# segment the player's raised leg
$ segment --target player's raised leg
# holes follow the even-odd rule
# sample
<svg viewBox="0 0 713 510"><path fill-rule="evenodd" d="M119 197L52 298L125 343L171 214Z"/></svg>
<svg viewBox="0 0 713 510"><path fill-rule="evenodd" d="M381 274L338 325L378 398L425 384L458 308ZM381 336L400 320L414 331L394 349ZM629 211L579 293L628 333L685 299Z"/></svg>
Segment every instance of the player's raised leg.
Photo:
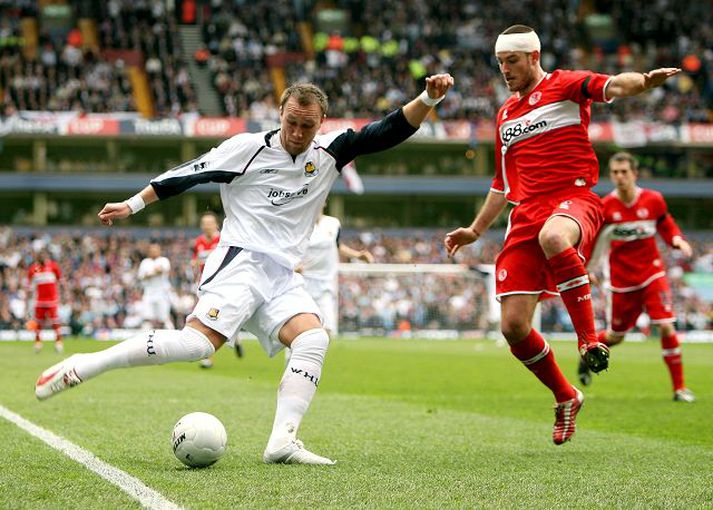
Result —
<svg viewBox="0 0 713 510"><path fill-rule="evenodd" d="M143 332L107 349L92 353L76 354L42 372L36 383L35 393L38 399L43 400L109 370L119 368L162 364L180 361L196 361L212 354L225 342L225 337L194 319L181 330L150 330Z"/></svg>
<svg viewBox="0 0 713 510"><path fill-rule="evenodd" d="M331 459L317 455L305 449L303 443L296 438L301 421L314 396L320 380L323 362L329 343L329 337L322 327L319 318L312 314L303 313L296 315L286 322L279 332L279 340L291 349L291 354L278 389L276 412L272 432L263 456L264 462L269 463L334 465Z"/></svg>
<svg viewBox="0 0 713 510"><path fill-rule="evenodd" d="M574 435L576 417L583 403L583 395L567 381L555 360L554 354L549 345L536 330L531 328L531 321L538 299L538 295L516 294L503 297L501 303L502 319L501 326L502 332L510 345L511 352L518 359L547 387L552 391L556 401L556 418L553 430L553 440L555 444L561 444L569 440Z"/></svg>
<svg viewBox="0 0 713 510"><path fill-rule="evenodd" d="M549 267L557 282L557 289L568 311L577 335L579 351L591 371L595 373L607 369L609 361L609 350L607 346L597 341L589 278L584 262L575 247L582 237L579 223L571 217L557 214L551 217L542 228L539 235L539 242L548 260Z"/></svg>

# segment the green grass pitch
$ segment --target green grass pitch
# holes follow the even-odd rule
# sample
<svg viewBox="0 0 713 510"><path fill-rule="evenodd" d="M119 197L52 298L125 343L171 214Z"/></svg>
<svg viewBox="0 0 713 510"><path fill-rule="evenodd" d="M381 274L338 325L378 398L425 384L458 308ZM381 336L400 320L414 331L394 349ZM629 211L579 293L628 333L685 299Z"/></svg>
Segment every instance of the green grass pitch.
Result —
<svg viewBox="0 0 713 510"><path fill-rule="evenodd" d="M34 400L33 383L39 372L60 359L49 344L35 356L30 342L0 342L0 404L95 453L99 458L135 476L172 501L187 508L434 508L713 508L713 345L683 345L687 382L700 399L693 405L674 403L657 341L625 344L613 350L611 369L585 390L585 406L578 420L578 431L572 442L558 448L551 443L552 400L548 391L504 349L491 342L368 339L332 342L316 398L302 425L300 436L314 452L339 460L333 467L263 465L260 458L272 424L276 391L284 358L268 359L256 342L246 342L246 358L238 360L229 349L219 352L214 369L201 370L196 363L113 371L43 403ZM0 417L3 456L0 468L0 508L138 508L138 504L118 489ZM228 453L216 466L201 470L185 469L173 456L170 446L170 430L177 419L192 410L210 412L221 418L228 431ZM555 354L571 380L575 380L576 355L574 343L554 342ZM105 348L107 344L72 339L66 343L68 353Z"/></svg>

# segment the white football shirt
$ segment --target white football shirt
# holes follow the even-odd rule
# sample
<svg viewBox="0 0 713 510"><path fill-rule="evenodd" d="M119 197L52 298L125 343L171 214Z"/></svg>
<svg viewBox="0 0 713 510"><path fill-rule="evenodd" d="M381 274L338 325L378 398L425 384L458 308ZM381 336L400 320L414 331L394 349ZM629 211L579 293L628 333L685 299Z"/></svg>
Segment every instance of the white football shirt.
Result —
<svg viewBox="0 0 713 510"><path fill-rule="evenodd" d="M417 128L410 125L399 108L379 121L366 125L359 133L350 129L334 131L316 136L312 143L303 153L293 158L281 145L279 130L259 133L247 133L234 136L202 156L165 172L150 182L161 200L182 192L200 183L218 182L225 216L219 246L234 246L265 254L283 266L293 269L301 263L310 235L328 194L342 167L359 155L382 151L400 143L416 132Z"/></svg>

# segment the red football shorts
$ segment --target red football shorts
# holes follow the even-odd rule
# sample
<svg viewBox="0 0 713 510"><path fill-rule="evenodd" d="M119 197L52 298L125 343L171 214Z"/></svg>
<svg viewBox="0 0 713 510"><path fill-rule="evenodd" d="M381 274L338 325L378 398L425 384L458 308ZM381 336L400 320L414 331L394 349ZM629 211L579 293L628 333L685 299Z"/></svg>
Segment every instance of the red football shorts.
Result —
<svg viewBox="0 0 713 510"><path fill-rule="evenodd" d="M611 330L617 333L625 333L634 327L640 314L645 310L651 319L651 323L671 323L676 321L673 309L671 291L666 277L659 277L643 288L635 291L622 293L612 293L611 312Z"/></svg>
<svg viewBox="0 0 713 510"><path fill-rule="evenodd" d="M42 322L46 321L54 324L58 322L58 315L56 306L52 306L48 307L35 307L35 320L41 323Z"/></svg>
<svg viewBox="0 0 713 510"><path fill-rule="evenodd" d="M576 247L581 258L585 263L590 255L598 232L603 220L601 199L589 190L580 192L528 201L515 206L510 215L508 228L503 248L496 260L496 297L514 294L537 294L542 299L557 296L556 281L551 273L544 253L538 241L539 233L546 221L553 216L568 216L579 224L581 235L580 240Z"/></svg>

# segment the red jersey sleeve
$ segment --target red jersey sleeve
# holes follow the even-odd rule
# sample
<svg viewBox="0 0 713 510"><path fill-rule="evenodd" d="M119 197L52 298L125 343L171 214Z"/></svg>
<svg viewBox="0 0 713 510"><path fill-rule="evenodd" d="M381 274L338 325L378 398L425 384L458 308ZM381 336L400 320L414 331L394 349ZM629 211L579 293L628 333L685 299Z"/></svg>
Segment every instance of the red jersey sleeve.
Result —
<svg viewBox="0 0 713 510"><path fill-rule="evenodd" d="M53 261L52 264L52 270L56 276L58 281L61 277L61 271L60 267L58 263Z"/></svg>
<svg viewBox="0 0 713 510"><path fill-rule="evenodd" d="M614 99L606 99L605 94L606 88L611 78L611 75L600 74L589 71L559 71L561 74L560 78L565 90L565 95L570 99L581 104L592 101L597 102L610 102Z"/></svg>
<svg viewBox="0 0 713 510"><path fill-rule="evenodd" d="M504 178L502 173L503 169L501 153L502 149L502 144L500 140L499 136L496 136L495 143L495 174L493 179L491 185L490 191L502 194L506 193Z"/></svg>
<svg viewBox="0 0 713 510"><path fill-rule="evenodd" d="M192 260L197 260L198 256L200 237L199 237L194 240L194 241L192 249Z"/></svg>
<svg viewBox="0 0 713 510"><path fill-rule="evenodd" d="M663 197L660 193L655 193L655 202L657 205L657 215L656 224L657 232L668 245L672 247L672 241L675 236L683 237L682 232L671 215L669 214L666 203Z"/></svg>

